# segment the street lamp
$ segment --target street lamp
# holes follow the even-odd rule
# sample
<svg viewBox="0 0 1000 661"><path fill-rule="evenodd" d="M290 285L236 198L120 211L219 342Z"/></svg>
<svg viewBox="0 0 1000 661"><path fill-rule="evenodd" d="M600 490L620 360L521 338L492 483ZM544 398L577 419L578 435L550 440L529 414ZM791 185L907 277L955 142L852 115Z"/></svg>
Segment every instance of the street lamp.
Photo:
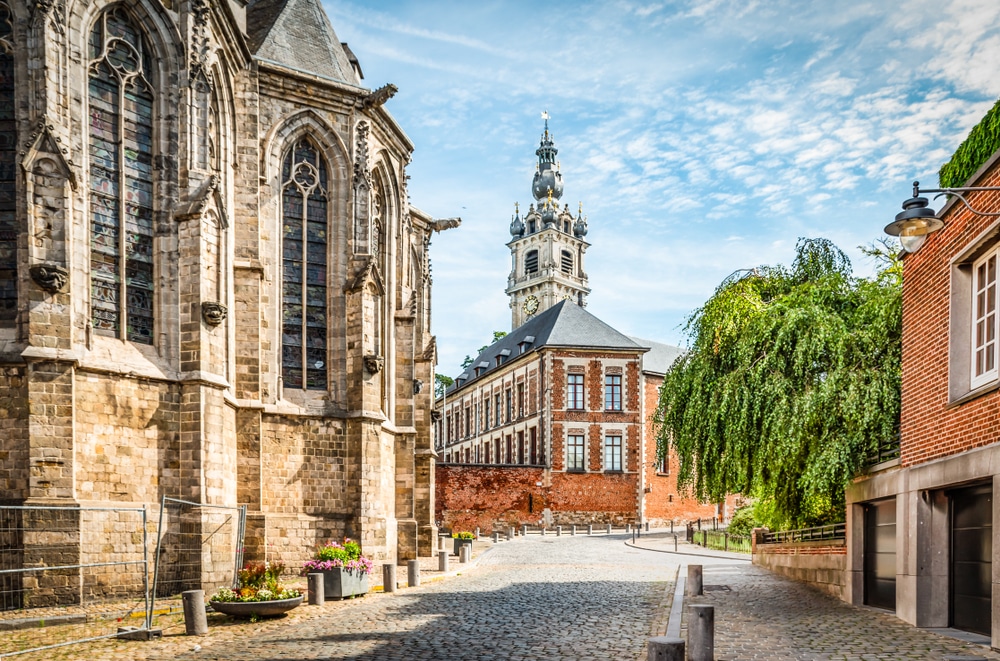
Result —
<svg viewBox="0 0 1000 661"><path fill-rule="evenodd" d="M962 194L977 191L1000 191L1000 187L965 187L930 189L919 189L919 181L913 181L913 196L902 203L903 211L896 215L894 222L886 226L884 230L887 234L898 237L905 251L913 254L921 248L929 234L942 228L944 224L935 211L928 207L929 202L927 198L920 195L924 193L934 193L934 199L943 195L953 195L959 199L969 211L980 216L1000 216L1000 212L985 212L974 209Z"/></svg>

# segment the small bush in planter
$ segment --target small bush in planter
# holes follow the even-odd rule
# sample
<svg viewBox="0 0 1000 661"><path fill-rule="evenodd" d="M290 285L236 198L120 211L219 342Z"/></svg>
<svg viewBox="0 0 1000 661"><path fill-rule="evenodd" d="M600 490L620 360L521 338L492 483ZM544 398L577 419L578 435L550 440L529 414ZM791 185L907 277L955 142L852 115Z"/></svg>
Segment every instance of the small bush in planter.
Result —
<svg viewBox="0 0 1000 661"><path fill-rule="evenodd" d="M461 531L459 532L453 532L452 535L453 538L461 540L467 540L471 541L475 539L475 535L473 532L465 531Z"/></svg>
<svg viewBox="0 0 1000 661"><path fill-rule="evenodd" d="M298 590L287 588L281 584L280 578L285 568L284 563L248 563L238 573L238 588L234 589L226 588L221 588L211 597L210 601L223 602L258 602L291 599L302 596Z"/></svg>
<svg viewBox="0 0 1000 661"><path fill-rule="evenodd" d="M342 545L332 541L317 549L314 558L304 563L302 571L303 575L315 572L324 573L324 596L329 599L343 599L367 593L369 589L369 576L373 570L372 560L361 555L360 544L347 538Z"/></svg>

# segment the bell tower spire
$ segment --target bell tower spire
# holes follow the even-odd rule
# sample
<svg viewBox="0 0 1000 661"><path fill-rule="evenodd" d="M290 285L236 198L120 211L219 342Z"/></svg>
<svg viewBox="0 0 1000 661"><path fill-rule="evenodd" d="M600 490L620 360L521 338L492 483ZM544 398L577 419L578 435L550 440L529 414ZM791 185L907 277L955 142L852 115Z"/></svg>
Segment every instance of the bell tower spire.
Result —
<svg viewBox="0 0 1000 661"><path fill-rule="evenodd" d="M549 115L547 111L540 116L544 121L544 129L536 152L537 162L531 190L535 201L522 218L520 207L517 203L509 228L513 239L508 243L512 256L512 268L506 291L509 297L512 314L512 328L517 328L535 315L566 299L583 307L590 291L583 263L585 251L589 245L584 239L587 233L587 221L580 202L578 214L574 220L567 204L560 208L564 187L554 139L549 129Z"/></svg>

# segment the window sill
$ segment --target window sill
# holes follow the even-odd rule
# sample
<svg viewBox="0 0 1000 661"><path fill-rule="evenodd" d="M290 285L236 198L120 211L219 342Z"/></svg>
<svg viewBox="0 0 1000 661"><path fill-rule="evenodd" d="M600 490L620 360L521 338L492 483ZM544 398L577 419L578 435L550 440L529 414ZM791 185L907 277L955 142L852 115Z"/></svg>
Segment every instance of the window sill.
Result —
<svg viewBox="0 0 1000 661"><path fill-rule="evenodd" d="M668 477L670 474L669 470L665 472L657 471L656 474L657 477Z"/></svg>
<svg viewBox="0 0 1000 661"><path fill-rule="evenodd" d="M958 406L1000 389L1000 379L976 388L959 397L948 402L947 408Z"/></svg>
<svg viewBox="0 0 1000 661"><path fill-rule="evenodd" d="M587 472L586 469L566 469L566 471L564 472L571 473L582 474Z"/></svg>
<svg viewBox="0 0 1000 661"><path fill-rule="evenodd" d="M607 413L621 413L624 411L621 409L605 409L604 412Z"/></svg>
<svg viewBox="0 0 1000 661"><path fill-rule="evenodd" d="M625 471L620 469L611 469L609 470L605 470L604 473L607 474L624 474Z"/></svg>

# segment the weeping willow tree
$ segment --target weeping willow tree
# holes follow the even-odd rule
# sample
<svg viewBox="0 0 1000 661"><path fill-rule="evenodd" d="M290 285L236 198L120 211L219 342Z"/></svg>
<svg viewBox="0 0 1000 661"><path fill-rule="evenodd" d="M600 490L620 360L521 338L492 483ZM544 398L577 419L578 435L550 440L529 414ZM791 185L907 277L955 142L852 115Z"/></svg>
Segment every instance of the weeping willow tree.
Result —
<svg viewBox="0 0 1000 661"><path fill-rule="evenodd" d="M876 446L898 432L900 402L901 266L890 250L873 248L865 252L879 260L879 272L872 278L854 278L848 257L826 239L800 239L792 267L762 267L728 278L689 320L686 329L691 347L666 376L656 414L658 446L661 457L670 446L679 456L679 484L706 502L719 501L728 494L739 493L768 500L779 521L787 525L808 525L843 516L844 488Z"/></svg>

